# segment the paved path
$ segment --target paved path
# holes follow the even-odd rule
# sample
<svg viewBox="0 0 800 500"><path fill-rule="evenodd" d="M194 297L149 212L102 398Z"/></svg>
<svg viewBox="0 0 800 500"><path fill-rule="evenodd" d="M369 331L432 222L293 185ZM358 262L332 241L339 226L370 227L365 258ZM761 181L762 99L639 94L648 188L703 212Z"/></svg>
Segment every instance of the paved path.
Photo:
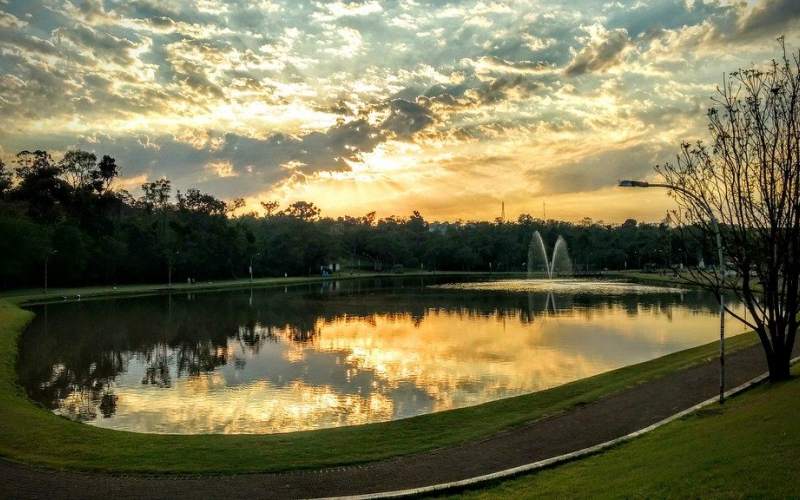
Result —
<svg viewBox="0 0 800 500"><path fill-rule="evenodd" d="M410 490L460 481L508 470L595 446L645 428L718 395L719 363L715 360L644 383L634 388L547 418L511 432L464 445L361 466L336 468L305 472L178 478L95 475L37 469L0 460L0 496L4 498L27 499L166 499L175 500L205 498L234 499L298 499L358 496ZM757 345L726 357L726 387L733 388L763 374L766 365L761 347Z"/></svg>

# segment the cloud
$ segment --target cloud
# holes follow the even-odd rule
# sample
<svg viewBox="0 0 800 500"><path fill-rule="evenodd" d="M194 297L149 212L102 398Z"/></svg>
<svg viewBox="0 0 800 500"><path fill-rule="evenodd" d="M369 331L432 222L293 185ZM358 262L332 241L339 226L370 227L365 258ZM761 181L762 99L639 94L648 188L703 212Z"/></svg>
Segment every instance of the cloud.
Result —
<svg viewBox="0 0 800 500"><path fill-rule="evenodd" d="M627 179L641 180L651 178L653 174L653 166L659 163L659 157L663 162L664 148L646 144L638 144L630 146L610 149L563 164L553 167L531 170L529 174L531 180L536 183L541 191L551 195L570 193L587 193L601 190L616 185L618 180Z"/></svg>
<svg viewBox="0 0 800 500"><path fill-rule="evenodd" d="M0 149L5 152L33 149L65 150L76 146L115 157L129 179L170 177L177 189L199 188L221 198L273 192L317 194L335 206L355 206L380 184L382 196L407 208L431 195L443 198L424 206L490 212L474 199L494 204L500 195L521 205L534 193L578 200L619 174L645 176L672 144L703 137L704 110L723 72L759 64L777 55L776 37L785 35L789 49L800 42L798 1L733 2L669 0L636 3L593 0L543 0L535 2L418 0L397 2L290 0L176 0L0 2L0 121ZM328 193L347 192L347 203L334 201Z"/></svg>
<svg viewBox="0 0 800 500"><path fill-rule="evenodd" d="M122 3L115 11L130 18L147 19L174 18L182 15L186 16L186 10L183 10L183 14L178 2L166 2L147 0L133 0Z"/></svg>
<svg viewBox="0 0 800 500"><path fill-rule="evenodd" d="M617 26L625 29L632 39L649 40L665 31L680 31L693 26L697 26L707 23L719 25L728 22L724 20L735 16L737 7L724 5L719 2L673 0L662 0L657 2L640 2L632 3L629 7L611 10L608 15L604 24L608 26Z"/></svg>
<svg viewBox="0 0 800 500"><path fill-rule="evenodd" d="M74 43L79 50L88 51L95 57L103 61L107 61L120 66L132 65L134 60L129 53L138 46L131 41L101 32L82 24L78 24L70 28L59 28L53 31L53 36L60 41L65 40Z"/></svg>
<svg viewBox="0 0 800 500"><path fill-rule="evenodd" d="M395 99L390 102L391 113L381 126L382 129L391 133L397 138L409 140L416 133L435 123L435 118L428 108L418 103L400 99Z"/></svg>
<svg viewBox="0 0 800 500"><path fill-rule="evenodd" d="M0 107L0 115L7 120L13 120L17 126L30 122L70 113L74 109L69 97L73 97L80 91L80 86L72 80L70 74L40 63L32 64L22 58L8 55L6 59L18 62L18 67L23 69L15 75L5 75L0 80L0 92L3 96Z"/></svg>
<svg viewBox="0 0 800 500"><path fill-rule="evenodd" d="M564 70L565 76L578 76L592 72L603 72L622 63L626 51L631 41L626 30L620 28L609 31L599 25L594 25L586 29L590 36L587 43L581 51L576 54L573 60Z"/></svg>
<svg viewBox="0 0 800 500"><path fill-rule="evenodd" d="M205 170L213 174L218 177L222 178L229 177L233 177L238 175L235 170L232 164L228 161L217 161L215 162L211 162L205 165Z"/></svg>
<svg viewBox="0 0 800 500"><path fill-rule="evenodd" d="M525 61L508 61L495 57L483 57L474 62L474 67L479 74L507 74L530 75L536 75L553 73L555 69L554 65L543 62Z"/></svg>
<svg viewBox="0 0 800 500"><path fill-rule="evenodd" d="M0 18L0 44L12 54L18 57L26 57L30 55L41 56L50 56L59 54L55 44L51 41L29 33L26 30L28 24L9 14L5 13Z"/></svg>
<svg viewBox="0 0 800 500"><path fill-rule="evenodd" d="M252 138L233 133L221 133L208 130L185 130L181 135L155 135L147 134L111 136L101 132L80 137L76 142L68 137L50 138L49 142L64 150L74 147L115 157L124 177L156 179L166 176L171 179L175 188L184 191L189 188L198 187L222 197L247 196L298 178L305 178L323 172L350 171L349 162L359 162L362 154L370 152L385 139L383 132L361 119L340 123L323 132L313 132L300 136L275 133L264 139ZM195 167L205 173L201 178L192 177ZM26 144L21 149L30 149ZM284 165L293 165L290 170Z"/></svg>
<svg viewBox="0 0 800 500"><path fill-rule="evenodd" d="M738 34L741 37L749 38L759 36L775 36L775 33L781 33L795 29L800 23L800 3L795 0L765 0L747 15L741 19Z"/></svg>
<svg viewBox="0 0 800 500"><path fill-rule="evenodd" d="M335 1L333 2L324 2L322 5L324 12L319 12L314 15L314 19L324 22L335 20L344 17L353 17L366 16L383 12L380 2L375 1L363 2L349 2Z"/></svg>
<svg viewBox="0 0 800 500"><path fill-rule="evenodd" d="M102 1L98 0L85 0L78 5L76 14L80 16L84 20L91 23L103 23L109 14L105 10ZM74 7L70 4L65 5L65 10L69 11Z"/></svg>

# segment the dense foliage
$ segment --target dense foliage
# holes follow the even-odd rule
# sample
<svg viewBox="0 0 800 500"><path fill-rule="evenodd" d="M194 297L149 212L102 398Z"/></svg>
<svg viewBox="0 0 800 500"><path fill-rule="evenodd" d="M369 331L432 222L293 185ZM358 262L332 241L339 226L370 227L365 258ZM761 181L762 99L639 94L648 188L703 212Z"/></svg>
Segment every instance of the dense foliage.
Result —
<svg viewBox="0 0 800 500"><path fill-rule="evenodd" d="M550 250L560 234L566 241L576 272L691 264L704 257L695 249L684 249L681 241L665 223L649 224L628 220L619 226L586 219L576 224L535 218L523 213L516 221L434 223L426 221L420 213L376 219L374 212L358 217L325 218L312 202L299 201L280 211L276 201L262 202L263 214L232 215L243 208L241 199L228 204L196 189L173 193L168 178L143 184L140 198L113 187L120 168L112 157L104 156L98 161L94 153L73 149L57 162L45 151L20 151L12 165L0 164L0 282L3 288L30 287L55 286L136 283L172 283L187 280L248 279L251 265L254 277L319 274L322 266L338 265L339 273L354 270L387 271L410 270L527 271L528 250L534 231L539 231Z"/></svg>

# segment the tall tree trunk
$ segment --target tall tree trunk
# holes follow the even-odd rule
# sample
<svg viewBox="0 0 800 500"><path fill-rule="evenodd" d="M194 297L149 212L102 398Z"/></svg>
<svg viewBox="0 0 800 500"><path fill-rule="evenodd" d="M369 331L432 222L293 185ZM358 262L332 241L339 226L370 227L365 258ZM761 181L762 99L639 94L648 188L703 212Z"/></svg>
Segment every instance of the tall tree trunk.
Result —
<svg viewBox="0 0 800 500"><path fill-rule="evenodd" d="M793 347L785 344L780 345L773 345L771 352L767 350L767 359L769 371L769 376L771 381L778 381L790 379L790 363L792 356Z"/></svg>

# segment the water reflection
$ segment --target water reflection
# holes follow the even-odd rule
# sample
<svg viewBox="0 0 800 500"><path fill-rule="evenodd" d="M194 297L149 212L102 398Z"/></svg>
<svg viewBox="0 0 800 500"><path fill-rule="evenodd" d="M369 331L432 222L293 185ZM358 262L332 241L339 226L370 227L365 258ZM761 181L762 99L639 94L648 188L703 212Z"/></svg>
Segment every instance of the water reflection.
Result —
<svg viewBox="0 0 800 500"><path fill-rule="evenodd" d="M338 283L334 281L306 287L69 303L38 307L36 318L20 339L18 377L31 398L60 414L99 426L156 433L268 433L370 423L455 408L544 389L717 339L717 304L712 297L699 292L645 288L601 293L553 288L521 290L489 283L439 287L417 280L392 279Z"/></svg>

